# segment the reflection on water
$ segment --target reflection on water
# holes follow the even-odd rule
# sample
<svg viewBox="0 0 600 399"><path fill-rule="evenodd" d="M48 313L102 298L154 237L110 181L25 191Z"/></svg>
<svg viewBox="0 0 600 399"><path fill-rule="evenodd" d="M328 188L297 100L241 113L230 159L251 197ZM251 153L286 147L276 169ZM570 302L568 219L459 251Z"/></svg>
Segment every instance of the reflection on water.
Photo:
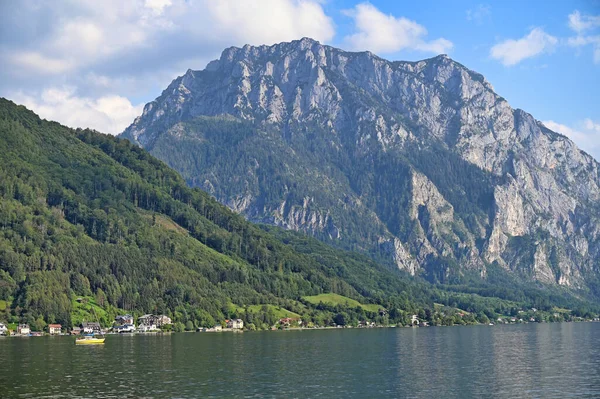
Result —
<svg viewBox="0 0 600 399"><path fill-rule="evenodd" d="M518 326L484 326L433 328L266 332L237 334L176 334L169 336L108 336L105 346L76 347L71 337L13 338L0 339L0 397L46 397L59 398L134 397L159 398L180 397L373 397L458 398L481 397L514 398L600 398L600 323L563 324L533 324Z"/></svg>

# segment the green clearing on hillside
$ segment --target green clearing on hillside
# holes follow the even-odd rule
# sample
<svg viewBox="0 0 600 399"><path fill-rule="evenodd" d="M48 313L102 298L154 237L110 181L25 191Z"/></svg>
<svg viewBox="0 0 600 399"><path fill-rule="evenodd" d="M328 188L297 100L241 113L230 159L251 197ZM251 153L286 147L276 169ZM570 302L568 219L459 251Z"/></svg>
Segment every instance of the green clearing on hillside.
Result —
<svg viewBox="0 0 600 399"><path fill-rule="evenodd" d="M107 321L107 320L111 319L107 311L97 304L93 297L76 297L73 298L72 303L71 318L73 325L78 325L85 321L85 322ZM106 322L102 324L107 324Z"/></svg>
<svg viewBox="0 0 600 399"><path fill-rule="evenodd" d="M378 312L381 306L376 304L362 304L355 300L344 296L333 293L328 293L326 294L321 294L313 296L307 296L303 297L304 300L314 305L321 303L333 306L339 305L343 305L354 308L359 307L363 308L365 311L374 312Z"/></svg>

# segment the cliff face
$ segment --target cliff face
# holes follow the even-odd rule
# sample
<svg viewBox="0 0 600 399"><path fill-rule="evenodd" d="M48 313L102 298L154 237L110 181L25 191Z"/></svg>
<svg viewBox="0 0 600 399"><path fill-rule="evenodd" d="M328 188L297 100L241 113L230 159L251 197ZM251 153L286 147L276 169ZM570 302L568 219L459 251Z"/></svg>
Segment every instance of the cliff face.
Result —
<svg viewBox="0 0 600 399"><path fill-rule="evenodd" d="M411 274L423 274L433 280L446 281L471 273L485 278L491 264L528 279L575 287L594 284L600 260L600 165L566 138L546 128L525 111L512 109L482 76L443 55L419 62L389 62L370 53L350 53L306 39L272 46L228 48L202 71L190 71L173 81L160 97L156 98L122 135L141 145L182 173L190 184L202 187L228 206L252 220L304 231L337 245L383 255Z"/></svg>

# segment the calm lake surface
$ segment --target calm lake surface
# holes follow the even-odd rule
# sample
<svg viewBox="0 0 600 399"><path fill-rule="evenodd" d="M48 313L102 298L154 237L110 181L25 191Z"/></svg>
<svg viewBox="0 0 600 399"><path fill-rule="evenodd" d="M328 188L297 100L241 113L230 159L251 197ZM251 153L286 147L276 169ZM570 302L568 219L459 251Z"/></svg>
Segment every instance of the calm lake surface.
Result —
<svg viewBox="0 0 600 399"><path fill-rule="evenodd" d="M191 333L162 336L108 336L105 346L80 347L70 337L0 338L0 397L67 398L98 398L125 397L148 398L265 397L362 397L464 398L481 397L512 398L600 398L600 323L564 323L501 326L365 329L231 333Z"/></svg>

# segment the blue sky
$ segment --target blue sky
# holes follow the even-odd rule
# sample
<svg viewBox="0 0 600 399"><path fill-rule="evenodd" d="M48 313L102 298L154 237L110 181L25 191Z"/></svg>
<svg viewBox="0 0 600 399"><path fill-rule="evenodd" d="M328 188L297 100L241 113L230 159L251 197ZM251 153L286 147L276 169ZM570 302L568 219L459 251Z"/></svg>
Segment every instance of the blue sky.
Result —
<svg viewBox="0 0 600 399"><path fill-rule="evenodd" d="M343 0L115 0L25 0L14 2L0 1L0 95L26 105L45 117L74 127L85 126L117 135L141 112L143 104L157 97L171 80L189 68L202 70L207 62L218 57L223 48L233 45L274 43L309 36L328 44L350 50L369 50L390 60L417 60L444 53L468 67L483 74L512 106L526 110L553 129L568 135L582 148L600 159L600 0L550 1L375 1L367 2Z"/></svg>

